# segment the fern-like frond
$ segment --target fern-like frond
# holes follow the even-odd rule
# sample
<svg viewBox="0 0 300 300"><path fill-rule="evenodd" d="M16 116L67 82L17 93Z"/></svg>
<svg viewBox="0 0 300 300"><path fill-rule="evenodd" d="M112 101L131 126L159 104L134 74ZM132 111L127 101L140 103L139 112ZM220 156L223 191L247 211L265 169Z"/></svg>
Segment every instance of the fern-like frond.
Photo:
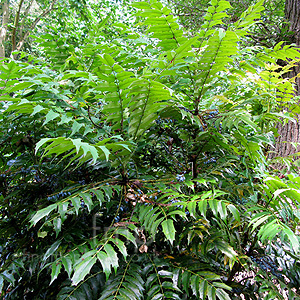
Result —
<svg viewBox="0 0 300 300"><path fill-rule="evenodd" d="M142 11L137 13L137 17L138 16L146 18L144 25L148 26L148 31L151 35L152 38L157 38L158 40L157 45L164 51L166 51L178 48L178 46L186 42L187 38L183 36L183 31L179 27L177 20L178 19L171 14L172 11L168 8L164 6L159 2L155 1L150 2L152 3L142 2L137 2L133 4L133 6L142 10Z"/></svg>
<svg viewBox="0 0 300 300"><path fill-rule="evenodd" d="M239 19L239 20L234 23L234 27L237 28L240 35L243 35L247 33L247 29L254 24L255 20L259 20L260 18L260 12L264 10L263 4L264 2L263 0L259 0L258 2L250 6L247 10L242 13Z"/></svg>
<svg viewBox="0 0 300 300"><path fill-rule="evenodd" d="M62 288L57 296L57 300L80 300L85 299L94 300L98 299L102 289L105 284L105 277L103 272L98 266L94 266L94 267L91 273L85 280L81 282L76 286L70 286L70 279L66 280L62 285Z"/></svg>
<svg viewBox="0 0 300 300"><path fill-rule="evenodd" d="M91 270L96 264L101 265L103 272L106 276L106 281L109 277L114 269L115 273L119 266L119 261L118 252L126 259L127 255L126 247L121 238L131 242L136 245L135 239L132 233L128 229L112 227L102 234L99 239L95 237L68 251L61 256L57 258L54 262L48 263L45 267L51 266L52 271L51 274L51 283L55 280L62 271L62 266L68 274L72 282L72 285L77 285L85 279L88 274L90 274ZM61 243L60 239L52 245L48 250L44 259L46 259L56 251ZM121 245L117 246L119 241ZM117 235L119 238L115 239Z"/></svg>
<svg viewBox="0 0 300 300"><path fill-rule="evenodd" d="M134 255L124 266L123 268L119 268L117 274L113 276L106 282L105 287L101 294L99 300L122 299L128 299L137 300L144 299L145 281L143 277L142 270L141 266L137 264L134 260Z"/></svg>
<svg viewBox="0 0 300 300"><path fill-rule="evenodd" d="M43 157L50 156L54 154L57 156L62 156L62 160L72 157L69 162L69 166L73 162L77 160L80 165L88 161L93 161L94 165L98 159L104 160L108 160L112 157L114 158L123 150L130 152L130 143L122 141L123 142L110 142L112 138L107 139L99 142L95 144L84 142L80 139L76 139L60 137L58 138L45 138L39 141L36 146L36 153L42 146L45 147ZM118 136L115 138L120 139L120 137ZM46 146L46 144L50 144Z"/></svg>
<svg viewBox="0 0 300 300"><path fill-rule="evenodd" d="M134 73L125 70L108 54L104 54L101 60L102 65L99 66L96 73L103 82L97 85L96 90L104 92L104 98L105 104L103 108L103 112L106 116L106 120L113 123L113 129L123 132L125 124L124 123L127 119L127 112L128 103L130 98L128 97L129 89L128 89L131 84L135 79Z"/></svg>
<svg viewBox="0 0 300 300"><path fill-rule="evenodd" d="M59 193L50 195L47 199L50 201L56 201L54 204L49 205L49 206L37 211L31 218L32 225L36 225L39 221L45 217L47 217L47 221L45 224L49 225L52 223L57 232L60 232L62 224L66 218L67 215L78 215L80 210L86 207L88 209L89 213L95 206L100 204L100 208L104 202L109 201L114 191L115 194L119 192L116 185L113 190L112 187L104 183L100 183L89 188L88 186L86 189L79 190L76 186L72 188L59 192ZM49 214L57 210L57 213L49 218ZM59 201L57 201L59 198L63 198Z"/></svg>
<svg viewBox="0 0 300 300"><path fill-rule="evenodd" d="M200 55L198 60L197 65L193 66L193 69L197 70L198 75L195 78L198 91L195 95L197 99L197 103L199 103L206 92L210 88L210 84L215 77L218 72L225 70L226 65L232 62L231 56L237 53L237 43L239 39L235 32L231 31L225 31L222 29L220 29L214 33L203 46L203 50Z"/></svg>
<svg viewBox="0 0 300 300"><path fill-rule="evenodd" d="M220 280L220 276L212 272L208 271L203 271L195 272L188 270L183 269L180 277L179 286L182 286L185 291L189 294L192 290L192 295L196 297L196 299L202 299L217 300L215 299L224 300L231 300L227 292L231 290L231 288L225 284Z"/></svg>
<svg viewBox="0 0 300 300"><path fill-rule="evenodd" d="M157 117L157 113L164 107L167 105L171 97L171 94L169 88L162 84L156 81L152 80L148 80L138 80L133 83L131 89L130 94L132 95L132 99L129 105L129 116L130 120L129 127L129 134L135 139L141 135L144 131L150 127L153 122Z"/></svg>

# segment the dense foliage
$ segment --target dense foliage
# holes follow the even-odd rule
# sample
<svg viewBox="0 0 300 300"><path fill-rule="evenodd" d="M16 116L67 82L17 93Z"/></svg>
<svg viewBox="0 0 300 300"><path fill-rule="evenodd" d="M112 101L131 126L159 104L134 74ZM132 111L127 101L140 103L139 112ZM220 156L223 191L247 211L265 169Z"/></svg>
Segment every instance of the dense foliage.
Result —
<svg viewBox="0 0 300 300"><path fill-rule="evenodd" d="M245 49L240 43L263 9L261 1L252 6L225 30L222 24L230 5L228 1L212 0L199 32L191 39L184 32L169 8L157 1L135 2L125 10L129 15L125 22L112 24L109 16L93 24L84 37L66 40L71 36L52 31L40 38L39 51L45 55L44 60L21 52L19 60L4 60L0 66L1 109L0 240L0 285L4 299L241 299L241 295L247 299L297 299L300 294L299 241L297 224L299 220L300 182L293 165L289 166L289 175L277 173L266 159L276 136L275 123L293 119L293 111L284 112L284 105L293 103L293 81L281 77L296 60L298 52L291 47L278 44L273 48ZM275 65L276 59L289 60L289 64L283 68Z"/></svg>
<svg viewBox="0 0 300 300"><path fill-rule="evenodd" d="M279 42L284 41L290 44L294 42L292 36L293 38L294 33L290 31L290 25L285 16L285 1L279 0L271 0L267 1L264 1L264 9L261 13L261 17L254 22L250 27L247 35L243 39L244 43L255 45L262 45L268 47L273 47ZM203 22L203 18L207 9L210 5L210 1L206 0L197 1L191 0L187 1L179 0L171 0L170 2L174 5L175 11L184 27L192 34L199 31ZM245 10L254 2L251 0L230 0L231 7L226 10L228 17L223 20L223 24L221 26L224 28L240 19Z"/></svg>

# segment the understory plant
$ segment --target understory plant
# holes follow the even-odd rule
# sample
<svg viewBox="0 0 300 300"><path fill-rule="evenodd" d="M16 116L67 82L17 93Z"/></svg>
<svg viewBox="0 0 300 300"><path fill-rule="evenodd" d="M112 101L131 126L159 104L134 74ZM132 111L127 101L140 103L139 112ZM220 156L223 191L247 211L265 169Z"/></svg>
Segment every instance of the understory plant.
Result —
<svg viewBox="0 0 300 300"><path fill-rule="evenodd" d="M283 110L294 101L293 80L283 76L297 60L298 52L290 46L276 45L273 50L261 47L245 49L242 43L247 36L247 30L259 19L263 1L253 5L234 23L225 25L223 21L230 6L228 1L212 0L200 31L191 38L184 32L170 8L157 1L133 2L130 9L134 17L132 22L109 24L109 16L94 26L82 45L67 45L64 35L47 34L39 38L39 51L45 55L43 59L20 53L19 60L2 60L0 67L1 152L0 195L0 285L2 299L222 299L298 299L300 294L299 239L297 224L299 220L300 180L295 172L284 176L271 169L267 159L268 151L272 151L276 134L276 123L294 119L293 112ZM290 61L284 68L275 65L278 59Z"/></svg>

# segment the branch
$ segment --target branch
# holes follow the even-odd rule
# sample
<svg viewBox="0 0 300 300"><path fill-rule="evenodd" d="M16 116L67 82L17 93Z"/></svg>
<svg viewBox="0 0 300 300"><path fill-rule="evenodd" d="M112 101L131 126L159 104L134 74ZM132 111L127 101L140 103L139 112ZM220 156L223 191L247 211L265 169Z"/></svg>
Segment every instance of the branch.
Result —
<svg viewBox="0 0 300 300"><path fill-rule="evenodd" d="M250 38L255 42L260 45L264 46L268 48L273 47L273 45L269 46L271 45L266 42L264 42L265 38L263 37L258 37L257 34L249 32L251 33L247 36Z"/></svg>
<svg viewBox="0 0 300 300"><path fill-rule="evenodd" d="M202 13L206 13L206 10L205 9L201 9L195 6L190 6L184 5L180 3L173 1L173 2L176 6L180 6L184 8L188 9L192 11L196 10Z"/></svg>
<svg viewBox="0 0 300 300"><path fill-rule="evenodd" d="M29 35L31 30L33 30L40 20L48 14L53 10L54 10L54 6L57 1L58 0L53 0L53 1L50 6L50 8L46 10L36 18L30 27L28 31L27 31L19 42L17 46L17 50L20 51ZM57 9L56 7L55 9Z"/></svg>
<svg viewBox="0 0 300 300"><path fill-rule="evenodd" d="M31 7L34 0L30 0L26 8L25 7L24 16L22 22L20 26L20 30L19 35L22 36L24 27L24 24L29 12Z"/></svg>
<svg viewBox="0 0 300 300"><path fill-rule="evenodd" d="M5 48L4 43L6 38L7 30L7 25L9 21L9 6L8 1L4 1L6 2L2 3L2 25L0 29L0 58L5 57Z"/></svg>
<svg viewBox="0 0 300 300"><path fill-rule="evenodd" d="M24 0L20 0L19 7L18 5L18 10L15 17L12 33L12 52L16 50L16 30L18 26L19 22L20 13Z"/></svg>
<svg viewBox="0 0 300 300"><path fill-rule="evenodd" d="M198 16L197 17L200 15L197 13L184 13L180 14L181 13L175 15L181 17Z"/></svg>
<svg viewBox="0 0 300 300"><path fill-rule="evenodd" d="M101 130L102 127L96 124L92 119L90 112L90 106L88 106L88 115L89 119L91 122L96 128L100 128Z"/></svg>

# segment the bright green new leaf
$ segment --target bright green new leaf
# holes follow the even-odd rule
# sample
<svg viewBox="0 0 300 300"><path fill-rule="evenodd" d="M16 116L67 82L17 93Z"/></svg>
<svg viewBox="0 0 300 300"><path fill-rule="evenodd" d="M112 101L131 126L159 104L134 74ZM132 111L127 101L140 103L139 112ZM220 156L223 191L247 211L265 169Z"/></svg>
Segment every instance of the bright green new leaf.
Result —
<svg viewBox="0 0 300 300"><path fill-rule="evenodd" d="M299 238L287 225L283 225L283 231L287 236L294 250L297 254L300 252L299 243Z"/></svg>
<svg viewBox="0 0 300 300"><path fill-rule="evenodd" d="M44 120L43 126L46 125L46 124L60 116L60 114L52 110L51 110L47 113L46 117L45 122Z"/></svg>

